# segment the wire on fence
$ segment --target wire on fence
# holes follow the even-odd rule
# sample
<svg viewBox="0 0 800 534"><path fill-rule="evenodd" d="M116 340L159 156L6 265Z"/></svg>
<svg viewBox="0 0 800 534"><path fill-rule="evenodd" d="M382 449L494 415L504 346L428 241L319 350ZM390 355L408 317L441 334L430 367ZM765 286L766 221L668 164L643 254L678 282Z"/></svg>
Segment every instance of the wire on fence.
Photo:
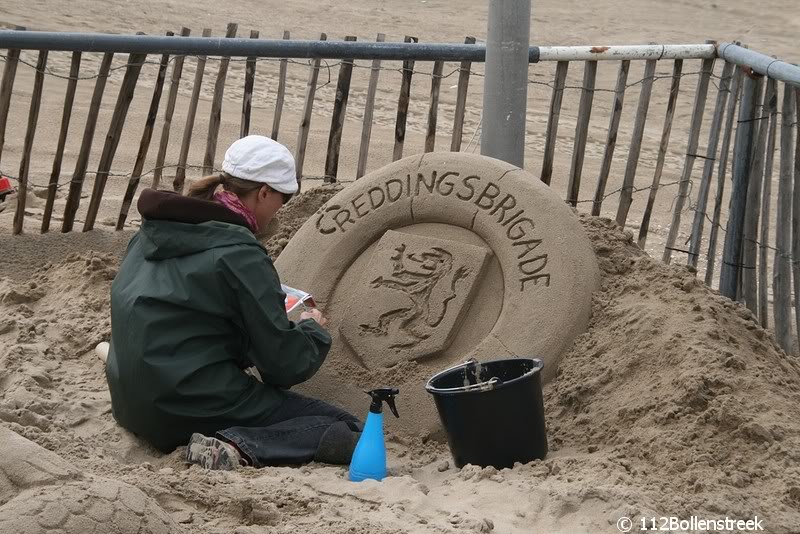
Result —
<svg viewBox="0 0 800 534"><path fill-rule="evenodd" d="M75 77L57 72L47 65L43 71L47 75L66 80L90 80L100 78L100 73L79 75ZM283 58L259 57L254 61L261 62L279 63L282 61L310 68L313 60L300 60ZM456 67L441 76L436 75L431 71L414 69L410 72L414 74L447 79L461 72L461 67ZM152 60L145 60L141 62L120 64L109 69L109 73L124 69L130 66L160 65L160 61ZM674 78L672 74L661 73L651 77L646 77L630 83L626 85L625 89L639 85L650 79L657 80ZM615 93L616 89L602 88L585 88L580 85L566 85L562 89L581 90ZM328 76L328 80L322 87L331 83L331 70L343 64L343 61L330 62L323 60ZM551 81L540 81L529 79L528 84L545 86L552 89L555 84ZM402 73L406 72L401 66L395 67L380 66L378 70ZM168 64L180 58L193 57L200 60L200 55L192 55L180 54L169 57ZM37 65L22 58L17 58L16 61L35 70L37 69ZM371 65L354 62L352 67L368 70L373 70ZM249 58L227 58L231 63L245 63ZM469 70L471 76L484 77L484 73L476 70ZM701 71L681 73L681 77L700 75ZM226 58L207 56L206 61L221 61ZM0 54L0 58L3 62L8 60L8 55ZM712 73L712 78L722 80L720 76Z"/></svg>
<svg viewBox="0 0 800 534"><path fill-rule="evenodd" d="M79 75L74 77L66 74L62 74L47 66L43 70L45 75L66 80L91 80L101 78L101 73ZM313 60L300 60L285 58L258 57L255 62L279 63L283 61L308 68L312 65ZM626 84L624 90L640 85L649 80L673 80L673 73L658 73L651 77L645 77ZM480 139L482 120L482 115L464 151L475 151L480 144ZM161 61L151 60L131 63L127 62L110 68L106 77L110 77L111 73L133 66L154 65L161 65ZM581 85L565 85L560 89L608 93L618 93L616 89L600 87L589 88ZM203 169L202 165L182 165L175 164L156 167L140 174L139 179L148 176L159 170L182 167L186 169ZM446 79L461 72L461 67L456 67L445 74L437 75L430 71L414 69L413 74ZM316 88L320 89L332 83L332 69L343 64L343 61L330 62L322 60L328 79ZM800 259L794 260L791 253L781 253L776 247L762 243L756 239L748 239L748 241L773 251L778 255L789 260L793 263L800 263ZM598 203L623 192L627 188L622 187L607 193L600 199L588 199L576 200L577 204ZM29 183L30 187L42 190L53 188L59 190L81 181L73 179L53 186ZM555 82L528 79L528 84L547 87L551 89L555 89ZM131 179L132 173L108 172L107 176L122 179ZM172 55L167 62L171 63L181 58L192 57L200 59L199 55L187 54ZM396 67L380 66L378 70L402 73L407 72L400 66ZM633 194L653 190L653 185L630 188ZM38 71L38 65L21 58L15 58L17 62ZM738 123L769 120L770 115L763 115L752 119L737 120ZM692 180L687 195L690 200L685 211L697 212L696 206L691 204L691 192ZM681 78L701 75L701 71L680 73ZM371 65L360 65L354 61L353 68L375 70ZM245 63L249 58L225 58L234 63ZM655 186L661 188L679 185L681 180ZM721 90L713 80L724 80L721 76L711 73L712 83ZM471 76L484 77L484 72L469 70ZM221 61L224 57L206 56L207 61ZM18 182L17 178L0 170L0 174ZM726 234L727 228L718 222L715 226ZM711 225L715 222L703 211L703 216ZM699 154L693 154L694 158L715 159ZM10 60L6 54L0 54L0 59L4 62ZM690 254L689 250L671 248L675 251ZM85 175L97 175L97 171L86 171ZM743 268L756 268L743 265L736 265ZM777 111L776 116L781 116L783 111ZM798 120L789 125L796 127Z"/></svg>
<svg viewBox="0 0 800 534"><path fill-rule="evenodd" d="M137 177L141 179L148 176L159 170L181 167L185 169L205 169L206 167L202 165L188 165L172 164L159 166L142 173ZM74 179L64 182L60 182L56 185L42 185L34 183L29 180L28 187L34 188L42 190L47 190L53 188L57 190L67 187L74 183L84 183L83 179ZM83 175L92 175L103 174L111 178L128 179L134 177L133 173L120 173L111 171L107 173L100 173L97 171L87 171ZM0 175L15 181L19 182L18 177L4 172L0 168ZM211 174L222 173L222 169L213 168Z"/></svg>
<svg viewBox="0 0 800 534"><path fill-rule="evenodd" d="M66 80L92 80L100 77L99 73L74 76L59 73L47 65L43 70L43 74ZM295 59L283 58L259 57L255 59L256 63L263 62L279 63L282 61L310 68L313 60L300 61ZM109 73L124 69L130 66L160 65L161 61L145 60L141 62L119 64L109 69ZM461 68L455 68L445 74L435 75L432 71L414 70L413 73L446 79L460 72ZM200 55L172 55L167 62L171 63L180 58L191 58L200 59ZM328 71L343 64L343 61L330 62L322 60ZM14 60L35 70L39 69L36 64L20 58ZM383 71L395 71L402 74L405 70L401 67L378 67ZM246 63L249 58L228 58L231 63ZM372 70L372 66L359 64L354 62L352 67ZM222 61L223 57L207 57L205 61ZM0 60L8 62L8 56L0 53ZM472 75L481 76L483 73L471 72Z"/></svg>

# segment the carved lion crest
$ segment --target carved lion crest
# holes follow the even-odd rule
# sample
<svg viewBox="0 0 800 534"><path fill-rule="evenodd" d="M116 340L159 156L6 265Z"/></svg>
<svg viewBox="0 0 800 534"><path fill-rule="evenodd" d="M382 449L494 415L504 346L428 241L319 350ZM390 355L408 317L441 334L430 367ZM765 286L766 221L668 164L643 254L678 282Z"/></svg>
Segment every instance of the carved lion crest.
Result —
<svg viewBox="0 0 800 534"><path fill-rule="evenodd" d="M434 357L446 349L456 332L471 301L476 285L491 253L487 249L460 242L389 231L383 237L375 248L365 271L363 286L352 296L348 306L347 318L339 330L366 367L388 367L404 360L412 360Z"/></svg>

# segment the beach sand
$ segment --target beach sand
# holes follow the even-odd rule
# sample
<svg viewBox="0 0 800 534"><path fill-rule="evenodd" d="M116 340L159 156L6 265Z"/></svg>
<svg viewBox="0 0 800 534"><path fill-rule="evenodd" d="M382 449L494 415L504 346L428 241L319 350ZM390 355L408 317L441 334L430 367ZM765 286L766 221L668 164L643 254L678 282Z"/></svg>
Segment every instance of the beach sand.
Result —
<svg viewBox="0 0 800 534"><path fill-rule="evenodd" d="M602 289L594 295L591 327L565 356L553 381L544 389L550 451L546 460L501 470L471 466L456 470L445 445L423 436L396 433L387 419L389 477L382 482L349 483L344 468L311 464L301 468L246 468L233 472L210 472L183 464L183 447L168 455L159 454L119 427L113 420L102 362L94 355L94 345L110 336L109 289L121 253L81 252L36 270L24 279L0 279L0 420L4 427L61 456L66 475L42 477L34 466L0 483L0 532L47 532L44 510L77 500L107 495L110 487L141 506L169 515L165 524L157 513L146 526L141 515L133 517L141 532L253 533L262 532L571 532L613 532L620 517L762 517L771 533L791 533L800 522L800 419L795 408L800 399L800 363L781 351L743 306L726 300L700 283L686 267L666 266L648 257L608 219L582 217L603 271ZM325 195L298 197L288 222L315 208ZM18 451L22 447L16 434L0 434L0 444ZM79 508L58 517L84 517L86 508ZM35 444L27 445L28 454L39 457ZM66 496L51 504L53 491ZM284 237L293 233L286 227L277 229ZM80 484L74 492L64 485Z"/></svg>
<svg viewBox="0 0 800 534"><path fill-rule="evenodd" d="M30 193L24 236L10 237L12 205L0 217L0 449L15 451L0 462L0 533L80 532L297 533L616 532L620 517L761 518L768 533L793 533L800 524L800 366L795 356L784 354L744 307L703 286L691 270L658 262L674 193L659 197L647 255L607 219L582 217L603 272L602 288L594 295L591 326L567 354L545 394L550 453L546 460L502 470L469 466L456 470L445 443L396 432L387 418L390 477L383 482L349 483L344 468L319 465L215 473L184 465L182 450L163 456L120 428L113 420L103 366L92 349L110 336L109 289L126 244L140 217L133 209L126 232L112 233L127 179L111 177L94 233L59 234L66 189L60 189L51 234L38 235L44 201L41 186ZM188 26L198 35L207 26L220 36L229 21L240 22L239 35L260 29L262 38L279 38L285 28L298 38L357 36L371 41L379 31L395 42L410 34L426 42L462 42L465 36L485 37L486 1L342 2L263 2L38 0L0 5L0 24L40 30L162 33ZM541 45L675 43L741 39L757 50L796 63L800 13L794 0L715 3L601 0L590 5L549 1L534 3L532 42ZM65 82L48 76L31 169L32 184L47 184L57 139ZM390 162L400 74L395 65L381 73L369 169ZM323 71L314 115L306 167L306 188L316 187L323 172L337 68ZM0 169L17 174L33 78L31 68L20 66ZM132 169L158 66L146 64L113 168L127 174ZM342 145L341 175L349 180L354 174L369 69L356 69ZM276 257L294 232L333 192L322 190L295 198L263 241ZM281 138L293 150L309 71L306 65L290 64ZM549 86L533 84L530 93L528 171L538 173L550 95ZM256 84L252 132L270 134L278 64L261 62ZM244 67L232 61L216 160L238 135ZM640 170L642 181L650 183L670 80L657 80ZM69 180L77 156L94 80L80 81L60 184ZM422 150L430 77L415 74L406 155ZM579 91L566 94L553 186L564 192ZM201 164L217 62L209 61L189 162ZM600 169L610 95L598 100L590 132L585 176ZM177 158L195 63L187 60L167 157L173 164ZM123 70L111 76L88 169L95 169ZM464 149L475 150L482 94L481 79L475 76L466 118ZM448 148L456 81L444 80L437 150ZM685 137L695 82L687 76L674 129ZM669 149L663 183L680 178L685 146L675 142ZM627 146L620 145L608 190L621 182ZM597 86L613 88L617 65L600 65ZM620 137L630 136L636 96L628 98ZM61 74L68 72L69 54L51 54L50 68ZM532 67L532 80L551 82L553 65ZM159 118L145 169L153 167L162 123ZM92 183L88 177L76 228L80 230ZM96 72L99 56L86 54L85 73ZM576 66L567 80L579 86L583 72ZM641 217L643 198L636 197L631 218ZM640 78L641 65L636 65L629 81ZM170 184L174 171L167 170L163 182ZM592 197L593 183L580 196ZM602 213L613 216L614 201Z"/></svg>

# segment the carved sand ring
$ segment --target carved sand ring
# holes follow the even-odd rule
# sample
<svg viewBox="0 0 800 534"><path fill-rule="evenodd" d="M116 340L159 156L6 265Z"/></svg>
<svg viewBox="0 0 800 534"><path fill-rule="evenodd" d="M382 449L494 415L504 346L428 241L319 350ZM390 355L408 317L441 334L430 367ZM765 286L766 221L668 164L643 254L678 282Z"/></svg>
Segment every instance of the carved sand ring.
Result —
<svg viewBox="0 0 800 534"><path fill-rule="evenodd" d="M519 356L543 358L545 381L553 377L560 357L589 325L592 292L599 287L599 272L593 249L575 214L552 190L529 173L498 160L460 153L433 153L406 158L375 171L347 187L321 208L297 233L275 263L284 283L310 291L331 322L328 326L335 341L328 359L316 377L300 388L360 415L364 408L364 390L384 385L398 386L410 416L397 421L408 432L428 432L439 427L434 408L424 390L424 381L438 371L473 356L483 360Z"/></svg>

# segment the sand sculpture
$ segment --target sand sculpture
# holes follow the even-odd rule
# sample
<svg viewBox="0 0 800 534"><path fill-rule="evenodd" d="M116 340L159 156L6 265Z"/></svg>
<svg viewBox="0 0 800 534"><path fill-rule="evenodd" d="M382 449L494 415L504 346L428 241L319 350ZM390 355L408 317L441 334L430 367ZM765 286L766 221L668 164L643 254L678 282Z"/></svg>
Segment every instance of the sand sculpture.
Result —
<svg viewBox="0 0 800 534"><path fill-rule="evenodd" d="M155 501L133 486L112 479L84 474L58 455L5 428L0 426L0 489L0 532L14 532L18 534L45 534L51 532L70 534L113 534L168 534L175 531L176 525Z"/></svg>
<svg viewBox="0 0 800 534"><path fill-rule="evenodd" d="M330 320L334 346L320 373L301 389L339 404L360 415L368 406L363 391L383 384L401 387L401 404L411 416L398 422L406 431L430 431L439 427L433 406L423 388L425 380L438 371L473 356L483 360L532 355L545 360L545 381L555 375L559 357L588 326L592 293L599 285L599 271L592 247L573 211L551 190L526 171L497 160L467 154L427 154L403 159L358 180L323 205L294 236L276 262L281 278L290 285L311 291Z"/></svg>

